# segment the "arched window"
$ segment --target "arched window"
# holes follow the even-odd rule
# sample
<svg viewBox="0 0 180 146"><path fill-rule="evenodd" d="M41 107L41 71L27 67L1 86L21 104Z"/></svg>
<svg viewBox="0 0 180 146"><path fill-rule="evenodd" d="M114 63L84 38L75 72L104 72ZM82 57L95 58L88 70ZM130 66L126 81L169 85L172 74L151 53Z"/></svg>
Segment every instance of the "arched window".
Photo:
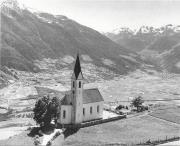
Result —
<svg viewBox="0 0 180 146"><path fill-rule="evenodd" d="M99 104L97 107L97 113L99 113Z"/></svg>
<svg viewBox="0 0 180 146"><path fill-rule="evenodd" d="M92 107L90 107L90 114L92 114Z"/></svg>
<svg viewBox="0 0 180 146"><path fill-rule="evenodd" d="M79 88L81 88L81 82L79 82Z"/></svg>
<svg viewBox="0 0 180 146"><path fill-rule="evenodd" d="M83 116L85 116L85 108L83 108Z"/></svg>
<svg viewBox="0 0 180 146"><path fill-rule="evenodd" d="M75 82L73 80L73 89L75 86Z"/></svg>
<svg viewBox="0 0 180 146"><path fill-rule="evenodd" d="M67 118L66 117L66 112L67 111L63 110L63 119Z"/></svg>

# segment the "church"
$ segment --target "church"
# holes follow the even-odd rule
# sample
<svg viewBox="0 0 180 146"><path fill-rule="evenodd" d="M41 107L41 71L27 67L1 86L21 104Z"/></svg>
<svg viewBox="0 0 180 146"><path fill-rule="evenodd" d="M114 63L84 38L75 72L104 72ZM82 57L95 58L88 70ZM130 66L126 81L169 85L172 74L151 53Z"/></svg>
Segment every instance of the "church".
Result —
<svg viewBox="0 0 180 146"><path fill-rule="evenodd" d="M61 101L60 108L58 123L63 124L79 124L83 122L99 119L101 119L103 115L103 106L104 100L98 88L86 89L83 88L84 83L84 79L83 74L81 68L80 59L78 53L75 63L74 68L71 79L71 90L67 92L64 96Z"/></svg>

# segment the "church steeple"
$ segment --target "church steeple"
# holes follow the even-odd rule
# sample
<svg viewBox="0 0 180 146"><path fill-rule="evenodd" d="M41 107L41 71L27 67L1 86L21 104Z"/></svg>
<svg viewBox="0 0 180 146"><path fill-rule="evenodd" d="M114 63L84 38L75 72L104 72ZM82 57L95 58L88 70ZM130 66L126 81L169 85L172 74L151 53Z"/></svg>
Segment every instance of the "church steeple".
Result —
<svg viewBox="0 0 180 146"><path fill-rule="evenodd" d="M82 117L83 103L83 79L84 81L81 69L79 54L77 54L76 60L72 76L71 81L71 89L72 95L71 99L72 105L72 115L71 120L72 118L72 123L81 123L82 121L82 119L83 115Z"/></svg>
<svg viewBox="0 0 180 146"><path fill-rule="evenodd" d="M76 80L77 80L80 73L81 73L82 76L81 65L80 65L79 52L77 55L75 64L74 69L74 73Z"/></svg>

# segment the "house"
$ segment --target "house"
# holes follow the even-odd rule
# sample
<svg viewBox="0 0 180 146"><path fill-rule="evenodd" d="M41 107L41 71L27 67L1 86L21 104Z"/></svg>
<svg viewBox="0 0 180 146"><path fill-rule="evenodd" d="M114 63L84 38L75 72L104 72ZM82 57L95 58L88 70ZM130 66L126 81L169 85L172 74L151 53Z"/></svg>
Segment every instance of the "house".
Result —
<svg viewBox="0 0 180 146"><path fill-rule="evenodd" d="M103 115L103 106L104 100L98 89L98 88L89 89L85 89L83 88L84 84L84 79L83 74L81 68L80 62L79 55L77 55L73 72L71 79L71 90L67 92L64 96L61 101L60 108L60 113L58 121L58 123L63 124L79 124L83 122L89 121L97 119L101 119Z"/></svg>

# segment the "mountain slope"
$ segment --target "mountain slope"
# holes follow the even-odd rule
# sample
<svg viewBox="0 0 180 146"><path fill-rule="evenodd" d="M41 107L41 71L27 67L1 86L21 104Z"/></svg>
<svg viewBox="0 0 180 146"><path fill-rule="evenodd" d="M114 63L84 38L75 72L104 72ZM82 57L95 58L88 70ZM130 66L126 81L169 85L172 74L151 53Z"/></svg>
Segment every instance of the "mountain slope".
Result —
<svg viewBox="0 0 180 146"><path fill-rule="evenodd" d="M0 89L4 87L10 83L12 83L16 80L18 79L17 73L13 70L10 70L6 67L0 67Z"/></svg>
<svg viewBox="0 0 180 146"><path fill-rule="evenodd" d="M159 68L161 70L170 71L168 72L178 73L180 72L179 65L177 65L180 60L179 52L180 34L180 26L174 26L170 24L160 28L155 28L146 26L142 26L138 31L133 31L127 28L125 29L120 29L118 32L114 33L110 33L106 34L107 36L113 40L118 43L121 43L124 47L128 48L133 51L137 52L140 56L141 55L142 59L153 64Z"/></svg>
<svg viewBox="0 0 180 146"><path fill-rule="evenodd" d="M81 54L86 54L93 59L93 63L99 66L103 66L120 72L125 73L136 68L140 66L138 62L120 56L122 55L127 56L132 55L131 57L136 59L136 54L115 43L108 38L102 35L98 32L92 29L85 26L81 25L74 21L64 16L47 14L48 13L31 12L27 9L21 9L17 1L13 0L7 1L1 6L2 36L2 48L1 55L2 53L1 63L6 66L15 68L21 70L37 72L41 70L34 64L34 60L41 60L44 58L51 58L56 59L69 55L74 56L79 50ZM115 66L105 64L102 60L107 59L113 62L115 62Z"/></svg>
<svg viewBox="0 0 180 146"><path fill-rule="evenodd" d="M139 52L143 50L147 45L153 41L156 37L157 32L151 27L143 26L138 30L132 30L128 28L122 28L109 33L106 33L105 35L117 43L123 45L124 47L129 49L135 52Z"/></svg>

